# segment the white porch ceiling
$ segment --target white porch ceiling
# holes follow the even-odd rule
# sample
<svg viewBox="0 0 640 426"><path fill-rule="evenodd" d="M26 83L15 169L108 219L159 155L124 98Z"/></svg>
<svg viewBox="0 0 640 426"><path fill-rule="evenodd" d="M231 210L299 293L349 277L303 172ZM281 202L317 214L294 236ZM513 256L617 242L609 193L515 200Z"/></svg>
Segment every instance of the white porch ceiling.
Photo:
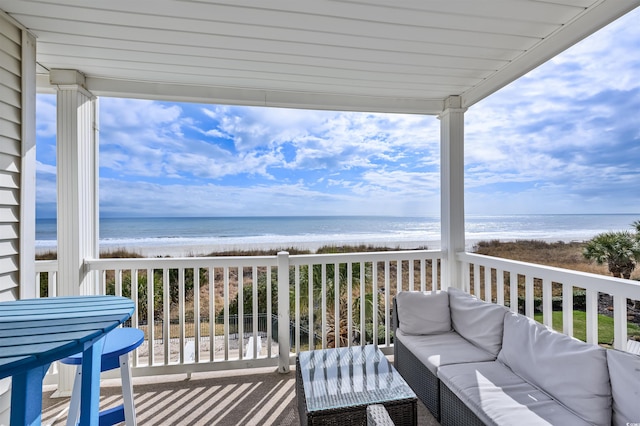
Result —
<svg viewBox="0 0 640 426"><path fill-rule="evenodd" d="M85 74L87 88L97 95L283 107L438 114L449 95L461 95L463 108L472 105L639 5L640 0L561 0L539 1L522 0L444 1L408 0L393 2L386 0L121 0L100 1L70 0L0 0L0 8L37 37L37 56L40 90L46 90L49 69L75 69Z"/></svg>

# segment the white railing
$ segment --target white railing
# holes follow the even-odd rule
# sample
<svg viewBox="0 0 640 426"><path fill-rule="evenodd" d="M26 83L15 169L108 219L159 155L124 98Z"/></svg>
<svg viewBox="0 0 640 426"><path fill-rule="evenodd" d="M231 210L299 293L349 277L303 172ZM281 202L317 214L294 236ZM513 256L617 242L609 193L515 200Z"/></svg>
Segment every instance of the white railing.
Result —
<svg viewBox="0 0 640 426"><path fill-rule="evenodd" d="M312 255L290 255L283 252L275 256L118 259L95 259L85 261L87 269L99 274L97 294L113 294L132 298L137 307L130 324L145 331L145 343L134 352L132 364L134 375L154 375L268 366L286 370L293 361L295 353L304 349L375 343L386 353L392 352L391 315L391 300L399 290L431 290L440 288L440 251L417 250L367 253ZM55 284L57 263L48 261L37 261L37 283L48 290L43 292L43 296L56 294Z"/></svg>
<svg viewBox="0 0 640 426"><path fill-rule="evenodd" d="M57 260L40 260L42 261L35 261L36 283L37 288L35 290L36 297L55 297L57 294L57 275L58 265Z"/></svg>
<svg viewBox="0 0 640 426"><path fill-rule="evenodd" d="M464 289L484 300L508 306L514 311L520 310L526 315L533 318L537 312L541 312L543 324L552 327L553 311L562 310L562 332L574 337L574 299L585 297L581 308L585 310L586 322L586 341L595 344L599 343L598 334L599 317L598 298L608 295L613 298L613 308L614 336L612 344L617 349L625 350L627 346L627 302L640 300L640 282L546 266L469 253L458 253L457 258L461 263ZM561 298L556 296L554 301L554 294L560 294Z"/></svg>
<svg viewBox="0 0 640 426"><path fill-rule="evenodd" d="M135 375L152 375L269 366L287 369L296 353L305 349L375 343L386 353L391 353L393 341L391 330L391 300L401 290L431 290L443 288L440 276L441 251L409 251L316 255L289 255L283 252L277 256L239 257L117 259L86 260L87 269L99 274L97 294L120 294L133 299L137 307L130 324L145 331L145 343L134 352L133 369ZM574 302L580 302L586 316L585 341L598 344L598 298L609 294L613 299L614 338L613 347L626 350L627 334L627 301L640 301L640 283L604 276L468 253L458 253L457 258L461 266L464 289L485 300L508 306L551 326L554 311L561 311L563 333L574 335ZM43 296L56 296L57 261L37 261L36 277ZM242 282L244 290L238 292L238 282Z"/></svg>

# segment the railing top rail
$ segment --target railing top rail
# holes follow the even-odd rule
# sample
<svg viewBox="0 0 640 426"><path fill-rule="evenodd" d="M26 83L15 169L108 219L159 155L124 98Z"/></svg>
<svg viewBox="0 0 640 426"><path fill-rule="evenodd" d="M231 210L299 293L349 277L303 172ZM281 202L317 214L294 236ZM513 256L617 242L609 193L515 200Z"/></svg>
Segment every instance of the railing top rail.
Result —
<svg viewBox="0 0 640 426"><path fill-rule="evenodd" d="M38 273L54 271L57 271L58 267L58 261L56 260L40 260L35 262L35 272Z"/></svg>
<svg viewBox="0 0 640 426"><path fill-rule="evenodd" d="M201 268L230 266L234 267L271 266L277 266L277 256L222 256L220 257L193 257L171 258L127 258L105 259L85 259L85 263L90 270L118 269L122 270L133 269L187 268L192 268L197 267Z"/></svg>
<svg viewBox="0 0 640 426"><path fill-rule="evenodd" d="M105 259L85 259L85 263L90 270L118 269L122 270L133 269L143 269L208 267L241 266L249 267L254 266L277 266L277 256L222 256L218 257L193 257L171 258L127 258ZM370 261L438 259L442 257L442 250L403 250L399 251L371 252L324 254L294 255L289 256L290 265L322 264ZM43 271L51 269L42 265Z"/></svg>
<svg viewBox="0 0 640 426"><path fill-rule="evenodd" d="M289 257L291 265L327 264L353 262L397 260L410 260L433 259L438 259L442 257L442 250L401 250L399 251L365 252L352 253L318 254L293 255Z"/></svg>
<svg viewBox="0 0 640 426"><path fill-rule="evenodd" d="M524 262L478 254L465 252L461 252L457 254L458 260L463 262L474 263L493 268L506 271L511 271L523 275L528 275L535 278L548 279L554 282L571 284L577 287L609 294L617 294L622 293L627 297L636 300L640 300L640 282L597 274L571 270L555 267Z"/></svg>

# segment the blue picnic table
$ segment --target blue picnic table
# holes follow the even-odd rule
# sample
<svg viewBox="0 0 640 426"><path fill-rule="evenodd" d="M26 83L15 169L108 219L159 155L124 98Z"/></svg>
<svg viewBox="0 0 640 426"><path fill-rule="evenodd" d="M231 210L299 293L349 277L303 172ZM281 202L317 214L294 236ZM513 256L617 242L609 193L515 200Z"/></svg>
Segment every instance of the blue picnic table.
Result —
<svg viewBox="0 0 640 426"><path fill-rule="evenodd" d="M11 407L11 426L40 424L42 408L42 381L51 363L79 352L83 352L80 425L98 425L100 386L101 357L105 335L131 317L135 305L130 299L114 296L78 296L30 299L0 303L0 379L12 376Z"/></svg>

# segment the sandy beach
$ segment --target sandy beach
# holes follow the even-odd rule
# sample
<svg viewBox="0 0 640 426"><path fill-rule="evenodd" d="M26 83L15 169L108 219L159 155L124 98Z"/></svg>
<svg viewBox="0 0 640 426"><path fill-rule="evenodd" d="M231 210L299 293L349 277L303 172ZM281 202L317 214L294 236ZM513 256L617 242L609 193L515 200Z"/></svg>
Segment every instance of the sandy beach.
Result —
<svg viewBox="0 0 640 426"><path fill-rule="evenodd" d="M352 239L331 242L323 241L293 241L289 244L270 243L196 244L185 243L181 244L137 244L129 245L100 243L100 252L104 253L122 250L139 254L144 257L194 257L205 256L211 253L218 252L264 250L286 250L292 248L314 252L325 246L350 246L367 245L378 247L396 248L402 250L411 250L425 247L431 250L439 250L441 245L439 240L423 241L386 241L382 239L373 241L360 241ZM543 238L538 240L551 243L561 241L567 243L577 241L573 239ZM472 251L474 246L482 239L467 239L466 244L466 251ZM35 250L37 255L57 250L55 247L39 247ZM512 242L518 239L501 239L502 242Z"/></svg>
<svg viewBox="0 0 640 426"><path fill-rule="evenodd" d="M232 244L192 244L170 245L140 245L123 247L105 244L101 244L100 248L101 252L112 251L123 248L141 255L145 257L156 257L160 256L181 257L203 256L213 252L241 251L258 250L285 250L289 248L295 248L301 250L309 250L313 252L324 246L331 245L339 246L346 245L356 246L360 244L384 247L390 247L402 249L414 249L426 246L430 249L440 249L440 241L366 241L344 240L330 243L326 241L293 241L289 244L283 245L276 243L254 243Z"/></svg>

